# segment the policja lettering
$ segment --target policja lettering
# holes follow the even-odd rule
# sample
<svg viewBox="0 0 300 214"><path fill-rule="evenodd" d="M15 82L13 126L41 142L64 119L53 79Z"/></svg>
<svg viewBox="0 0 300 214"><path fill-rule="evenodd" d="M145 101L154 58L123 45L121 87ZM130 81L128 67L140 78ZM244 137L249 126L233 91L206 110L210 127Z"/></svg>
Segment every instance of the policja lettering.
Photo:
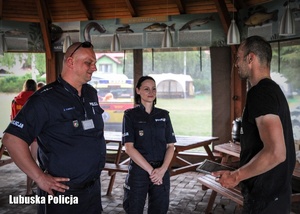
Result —
<svg viewBox="0 0 300 214"><path fill-rule="evenodd" d="M48 195L48 201L47 199L48 204L52 203L53 204L67 204L71 205L74 204L78 204L78 198L77 196L69 195L71 196L66 196L62 195L56 196Z"/></svg>

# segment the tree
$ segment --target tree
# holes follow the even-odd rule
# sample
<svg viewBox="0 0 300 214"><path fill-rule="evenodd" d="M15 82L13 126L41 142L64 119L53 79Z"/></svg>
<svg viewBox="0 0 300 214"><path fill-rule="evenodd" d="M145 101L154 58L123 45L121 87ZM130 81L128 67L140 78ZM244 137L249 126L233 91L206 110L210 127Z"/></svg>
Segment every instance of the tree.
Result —
<svg viewBox="0 0 300 214"><path fill-rule="evenodd" d="M0 57L0 61L1 67L2 68L6 70L10 69L11 68L16 64L15 59L15 55L12 53L5 53L3 57Z"/></svg>
<svg viewBox="0 0 300 214"><path fill-rule="evenodd" d="M286 78L288 83L290 83L294 89L295 90L299 90L300 88L300 78L299 71L300 63L299 58L300 50L300 46L295 43L291 41L286 41L288 42L280 42L279 50L277 45L272 44L273 55L271 68L273 72L279 72L283 74Z"/></svg>

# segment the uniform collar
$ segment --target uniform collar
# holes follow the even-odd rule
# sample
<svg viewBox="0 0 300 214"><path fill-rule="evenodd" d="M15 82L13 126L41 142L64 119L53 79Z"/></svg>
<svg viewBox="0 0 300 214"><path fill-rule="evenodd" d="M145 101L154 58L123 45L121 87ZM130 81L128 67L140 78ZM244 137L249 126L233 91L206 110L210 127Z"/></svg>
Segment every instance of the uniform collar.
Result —
<svg viewBox="0 0 300 214"><path fill-rule="evenodd" d="M78 97L78 92L76 88L75 88L67 82L61 77L61 74L58 78L58 82L63 85L64 88L71 93L77 95ZM83 84L82 87L82 92L84 92L85 86L85 84Z"/></svg>
<svg viewBox="0 0 300 214"><path fill-rule="evenodd" d="M144 111L145 111L145 106L141 103L140 102L139 107L140 109ZM155 108L155 106L153 105L151 113L153 113Z"/></svg>

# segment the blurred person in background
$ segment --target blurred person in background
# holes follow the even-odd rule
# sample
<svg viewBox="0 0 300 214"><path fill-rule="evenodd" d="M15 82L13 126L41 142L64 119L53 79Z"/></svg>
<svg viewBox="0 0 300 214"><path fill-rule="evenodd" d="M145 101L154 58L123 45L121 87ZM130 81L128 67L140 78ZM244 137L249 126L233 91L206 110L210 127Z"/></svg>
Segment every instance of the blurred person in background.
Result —
<svg viewBox="0 0 300 214"><path fill-rule="evenodd" d="M44 86L47 85L43 82L38 82L37 85L37 90L38 90Z"/></svg>
<svg viewBox="0 0 300 214"><path fill-rule="evenodd" d="M30 96L37 90L37 84L34 79L29 79L24 82L22 91L13 99L11 107L11 120L13 120L18 113L22 108L27 101ZM28 176L27 177L26 187L27 185L25 197L26 196L33 196L36 194L35 193L32 188L33 184L33 180ZM37 155L37 151L38 147L36 139L35 139L30 146L30 151L33 159L36 161Z"/></svg>

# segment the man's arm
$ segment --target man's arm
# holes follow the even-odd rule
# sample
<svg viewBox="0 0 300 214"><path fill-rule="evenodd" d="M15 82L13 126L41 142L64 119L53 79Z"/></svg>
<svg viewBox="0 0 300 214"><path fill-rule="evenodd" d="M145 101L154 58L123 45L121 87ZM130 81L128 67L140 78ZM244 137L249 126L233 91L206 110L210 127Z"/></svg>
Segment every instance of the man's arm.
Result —
<svg viewBox="0 0 300 214"><path fill-rule="evenodd" d="M286 150L284 137L282 125L279 116L271 114L260 116L261 117L256 118L256 123L259 131L260 137L264 145L263 149L256 155L244 166L232 172L227 171L214 173L212 174L220 178L218 180L222 186L227 187L233 187L239 184L239 182L266 172L270 170L279 164L286 160Z"/></svg>
<svg viewBox="0 0 300 214"><path fill-rule="evenodd" d="M9 133L5 133L2 140L3 145L5 146L16 165L25 173L36 182L39 187L53 196L53 189L60 192L64 192L69 187L59 182L66 181L70 180L67 178L53 177L50 175L45 173L39 168L37 164L32 157L27 143L21 139Z"/></svg>

